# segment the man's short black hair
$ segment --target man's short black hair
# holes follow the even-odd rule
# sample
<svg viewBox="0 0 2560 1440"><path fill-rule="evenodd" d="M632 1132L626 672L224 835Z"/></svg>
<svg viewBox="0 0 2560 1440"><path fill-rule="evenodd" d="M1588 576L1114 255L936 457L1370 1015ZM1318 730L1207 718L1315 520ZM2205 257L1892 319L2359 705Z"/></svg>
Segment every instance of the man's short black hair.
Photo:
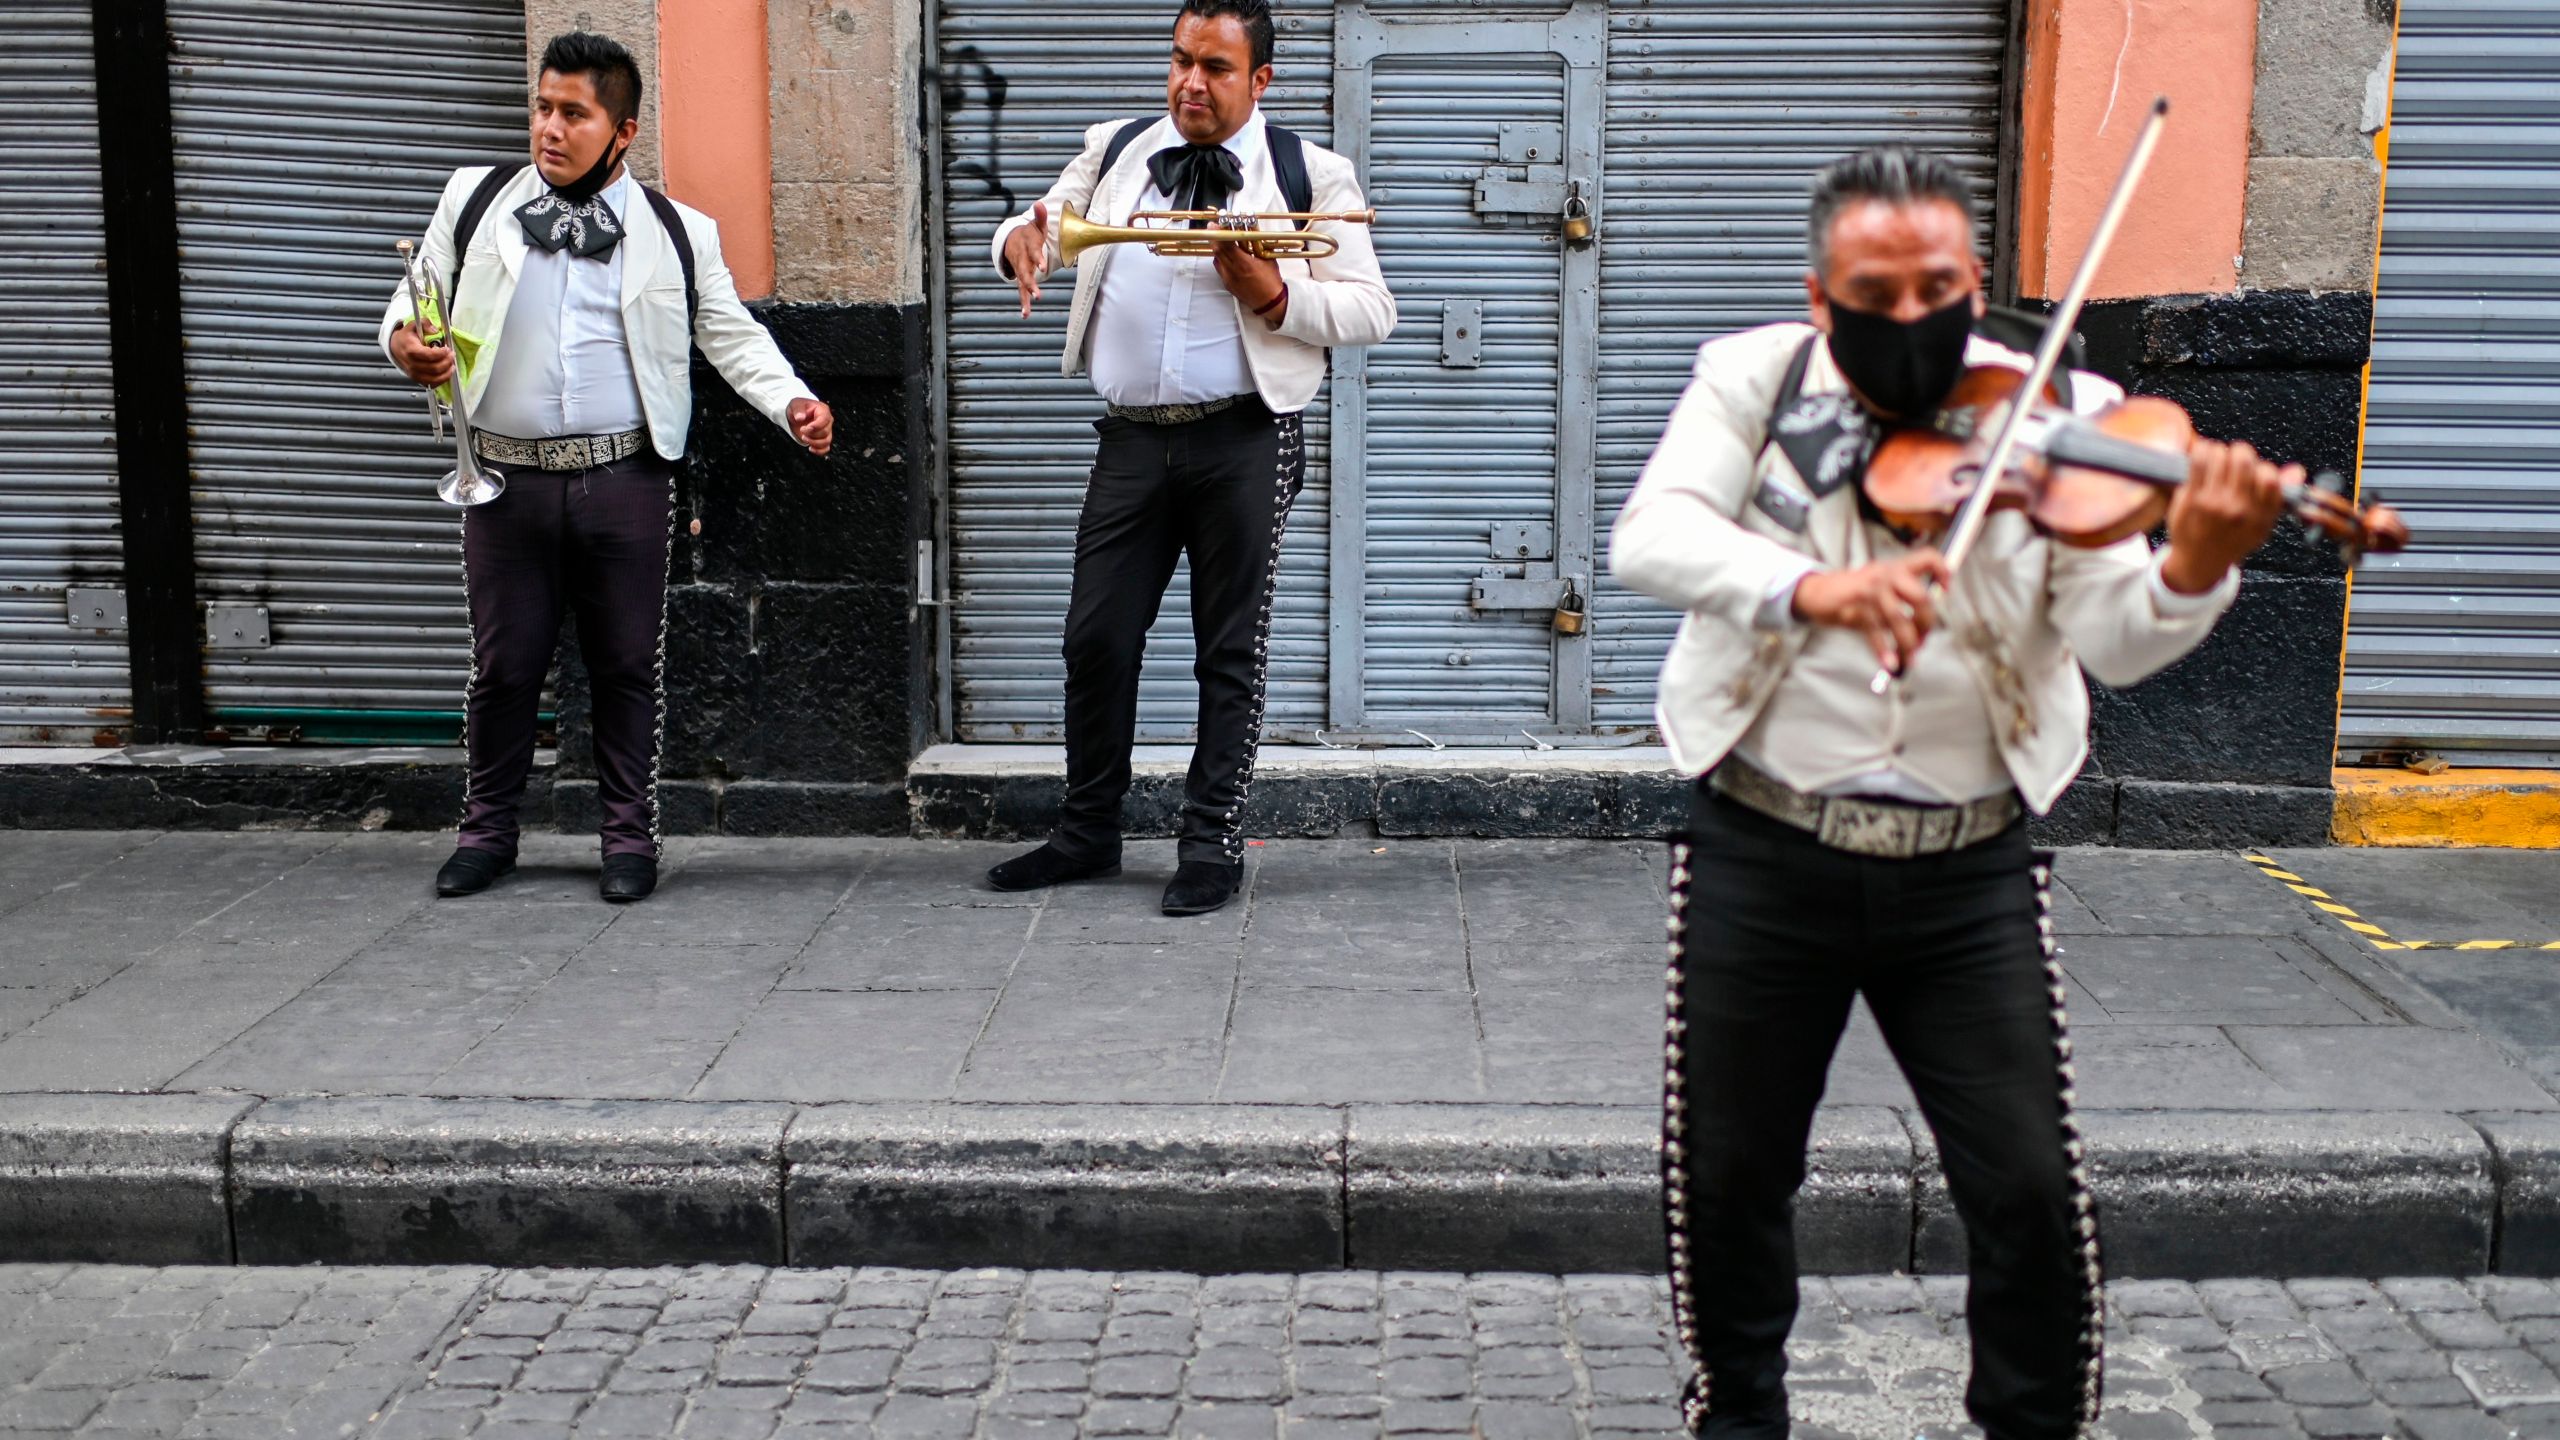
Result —
<svg viewBox="0 0 2560 1440"><path fill-rule="evenodd" d="M1873 200L1899 206L1933 200L1953 204L1964 214L1969 230L1978 224L1973 189L1963 176L1943 159L1903 144L1885 144L1866 149L1833 162L1820 171L1813 185L1809 217L1808 258L1815 275L1827 274L1831 226L1841 210L1855 202Z"/></svg>
<svg viewBox="0 0 2560 1440"><path fill-rule="evenodd" d="M1272 63L1275 40L1274 22L1270 0L1186 0L1176 18L1176 26L1184 16L1195 16L1204 20L1225 17L1235 18L1243 24L1249 37L1252 67L1259 69Z"/></svg>
<svg viewBox="0 0 2560 1440"><path fill-rule="evenodd" d="M540 68L542 72L589 76L600 102L618 125L638 114L644 88L637 62L623 45L605 36L580 31L562 34L551 40L544 49Z"/></svg>

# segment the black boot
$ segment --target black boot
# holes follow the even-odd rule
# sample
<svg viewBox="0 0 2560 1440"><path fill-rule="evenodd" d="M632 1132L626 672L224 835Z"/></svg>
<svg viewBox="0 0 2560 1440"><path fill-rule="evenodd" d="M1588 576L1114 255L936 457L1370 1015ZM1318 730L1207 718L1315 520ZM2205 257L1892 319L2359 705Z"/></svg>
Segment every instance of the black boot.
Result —
<svg viewBox="0 0 2560 1440"><path fill-rule="evenodd" d="M516 860L487 850L464 847L457 849L438 871L436 878L437 894L443 897L458 897L480 893L516 868Z"/></svg>
<svg viewBox="0 0 2560 1440"><path fill-rule="evenodd" d="M1165 890L1162 903L1163 912L1170 916L1186 916L1208 913L1226 906L1239 888L1243 872L1243 865L1201 861L1183 861L1178 865L1176 874Z"/></svg>
<svg viewBox="0 0 2560 1440"><path fill-rule="evenodd" d="M988 882L995 890L1013 892L1033 890L1076 881L1114 877L1122 872L1118 858L1100 862L1078 861L1064 854L1051 843L993 867L987 873Z"/></svg>
<svg viewBox="0 0 2560 1440"><path fill-rule="evenodd" d="M643 900L653 893L657 882L657 864L654 858L640 854L617 854L604 857L600 885L600 896L609 903L624 904Z"/></svg>

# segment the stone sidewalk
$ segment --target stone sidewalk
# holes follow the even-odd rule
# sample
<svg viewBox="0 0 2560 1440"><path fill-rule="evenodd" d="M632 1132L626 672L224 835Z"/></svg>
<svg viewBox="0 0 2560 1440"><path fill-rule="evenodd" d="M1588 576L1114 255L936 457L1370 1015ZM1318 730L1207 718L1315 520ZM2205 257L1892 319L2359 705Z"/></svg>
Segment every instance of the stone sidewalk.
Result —
<svg viewBox="0 0 2560 1440"><path fill-rule="evenodd" d="M1352 1272L1252 1275L726 1267L504 1272L473 1268L287 1269L0 1266L0 1433L16 1436L556 1440L595 1435L687 1440L992 1440L1118 1436L1221 1440L1356 1440L1448 1434L1478 1440L1672 1440L1681 1367L1659 1278ZM2103 1409L2093 1440L2287 1440L2340 1436L2499 1440L2560 1430L2560 1296L2547 1281L2420 1279L2125 1283L2112 1287ZM1980 1440L1959 1408L1967 1355L1961 1282L1875 1275L1807 1282L1791 1348L1793 1407L1804 1440Z"/></svg>
<svg viewBox="0 0 2560 1440"><path fill-rule="evenodd" d="M1027 897L985 891L980 873L1011 847L941 842L676 840L660 895L625 910L595 900L591 841L533 836L522 873L481 898L437 902L427 883L449 840L408 834L0 833L0 1206L23 1206L19 1235L81 1231L40 1174L134 1194L120 1170L212 1175L223 1240L245 1259L423 1259L380 1175L392 1163L464 1217L442 1259L873 1259L1158 1265L1246 1242L1257 1264L1343 1263L1365 1218L1369 1264L1480 1265L1641 1266L1656 1252L1651 1149L1659 1068L1663 854L1643 842L1282 840L1254 846L1246 896L1221 914L1175 921L1155 912L1170 844L1133 844L1124 878ZM2080 1089L2119 1253L2147 1273L2244 1273L2247 1261L2335 1271L2362 1259L2449 1270L2560 1265L2560 955L2380 948L2266 870L2322 881L2408 933L2422 919L2560 929L2560 860L2321 850L2275 856L2074 849L2061 857L2056 919L2072 988ZM1872 1027L1861 1021L1837 1062L1808 1211L1812 1261L1831 1269L1948 1266L1952 1236L1927 1136ZM684 1222L624 1215L626 1251L497 1234L509 1193L478 1146L517 1147L560 1188L641 1195L649 1168L677 1162L736 1206L729 1250L654 1253ZM2212 1231L2228 1202L2264 1227Z"/></svg>

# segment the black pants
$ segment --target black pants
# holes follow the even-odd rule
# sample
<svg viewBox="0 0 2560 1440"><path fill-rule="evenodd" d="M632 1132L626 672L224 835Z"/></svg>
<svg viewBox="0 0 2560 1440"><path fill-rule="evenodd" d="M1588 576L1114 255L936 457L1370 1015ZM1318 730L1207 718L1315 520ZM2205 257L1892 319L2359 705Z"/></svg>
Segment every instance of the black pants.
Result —
<svg viewBox="0 0 2560 1440"><path fill-rule="evenodd" d="M564 609L573 610L592 693L592 729L601 805L604 855L658 853L657 777L664 718L662 675L667 576L673 509L672 466L652 454L571 474L510 468L503 495L464 514L464 560L475 664L468 695L466 740L470 771L459 844L512 857L518 848L518 812L533 755L540 692L557 650Z"/></svg>
<svg viewBox="0 0 2560 1440"><path fill-rule="evenodd" d="M1809 1128L1854 997L1863 993L1932 1130L1970 1249L1971 1414L1994 1440L2068 1438L2097 1413L2102 1316L2095 1223L2068 1097L2072 1082L2059 969L2050 958L2044 909L2050 857L2030 851L2022 825L1961 851L1904 861L1848 855L1700 786L1689 835L1674 845L1672 951L1666 1055L1665 1170L1676 1308L1700 1374L1692 1383L1692 1415L1783 1415L1784 1347L1798 1307L1792 1201L1804 1177ZM1733 1433L1783 1435L1783 1424Z"/></svg>
<svg viewBox="0 0 2560 1440"><path fill-rule="evenodd" d="M1109 417L1097 422L1100 440L1077 534L1072 593L1064 638L1067 784L1054 844L1079 860L1117 859L1121 844L1121 806L1130 784L1143 646L1180 557L1188 555L1199 702L1197 739L1181 818L1179 859L1239 864L1244 856L1242 818L1262 723L1278 557L1288 512L1304 481L1300 416L1274 414L1250 395L1224 411L1181 425L1156 425Z"/></svg>

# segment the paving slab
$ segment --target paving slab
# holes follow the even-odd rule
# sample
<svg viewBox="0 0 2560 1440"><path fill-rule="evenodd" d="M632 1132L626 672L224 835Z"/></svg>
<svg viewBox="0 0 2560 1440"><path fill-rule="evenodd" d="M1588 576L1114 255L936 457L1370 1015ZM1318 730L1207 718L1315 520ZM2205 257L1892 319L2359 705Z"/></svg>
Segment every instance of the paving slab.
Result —
<svg viewBox="0 0 2560 1440"><path fill-rule="evenodd" d="M959 842L691 839L671 843L663 890L644 907L598 904L591 846L580 837L529 836L522 871L479 898L434 900L435 836L0 834L0 1096L133 1092L425 1106L408 1117L434 1134L436 1106L637 1104L835 1106L844 1125L874 1106L929 1105L951 1135L1011 1107L1182 1107L1250 1131L1258 1114L1319 1109L1344 1128L1401 1106L1492 1155L1556 1156L1561 1116L1584 1115L1593 1156L1648 1144L1660 1086L1663 852L1628 841L1278 840L1252 846L1246 894L1219 915L1173 922L1154 910L1175 855L1170 841L1132 843L1121 878L1030 895L986 890L982 871L1020 847ZM2072 850L2059 859L2056 924L2080 1052L2080 1104L2100 1113L2196 1115L2197 1155L2233 1167L2247 1147L2220 1132L2286 1134L2287 1118L2504 1116L2518 1157L2539 1156L2529 1117L2560 1113L2560 954L2378 950L2238 854ZM2331 885L2455 895L2469 914L2543 914L2531 862L2358 857ZM1842 1038L1823 1125L1888 1115L1925 1151L1908 1088L1862 1008ZM2560 1245L2529 1244L2541 1170L2521 1159L2500 1174L2517 1189L2517 1263L2560 1268ZM1578 1240L1647 1265L1625 1209ZM1528 1215L1538 1188L1589 1181L1530 1168L1510 1193ZM1867 1264L1848 1230L1814 1239L1841 1266ZM2273 857L2313 878L2324 851ZM1466 1146L1439 1149L1461 1190ZM1642 1190L1638 1166L1609 1179Z"/></svg>

